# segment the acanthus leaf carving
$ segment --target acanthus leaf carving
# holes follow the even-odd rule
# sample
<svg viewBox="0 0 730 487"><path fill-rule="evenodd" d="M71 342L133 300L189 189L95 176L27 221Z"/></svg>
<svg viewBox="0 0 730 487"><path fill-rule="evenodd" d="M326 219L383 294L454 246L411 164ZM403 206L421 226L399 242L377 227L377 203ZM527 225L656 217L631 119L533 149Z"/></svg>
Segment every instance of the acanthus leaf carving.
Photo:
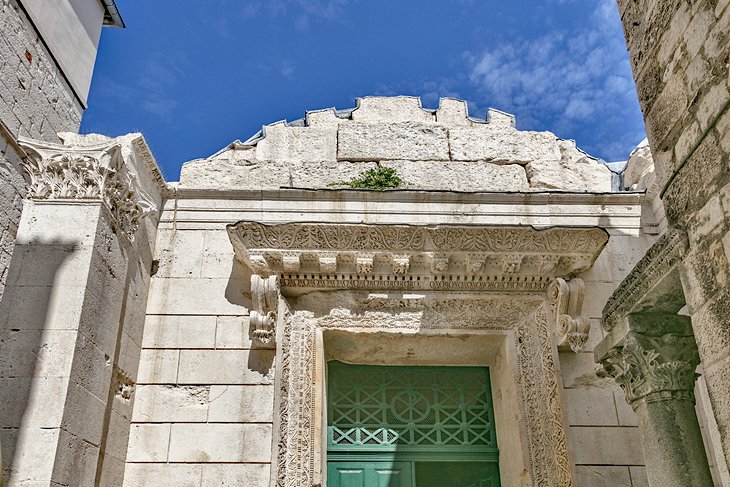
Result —
<svg viewBox="0 0 730 487"><path fill-rule="evenodd" d="M112 224L132 242L142 219L154 212L154 204L137 190L138 185L135 177L126 170L120 143L93 148L73 148L36 143L36 141L22 139L20 143L29 155L21 164L29 179L26 197L35 200L100 200L109 211L112 218Z"/></svg>
<svg viewBox="0 0 730 487"><path fill-rule="evenodd" d="M250 324L253 328L253 337L255 342L259 345L270 346L275 344L275 339L277 315L279 300L279 280L278 276L263 277L254 273L251 277L251 292L253 308L250 311Z"/></svg>
<svg viewBox="0 0 730 487"><path fill-rule="evenodd" d="M635 408L640 400L648 402L677 399L694 401L694 384L697 376L695 370L700 361L694 337L669 333L659 336L652 336L632 331L624 338L622 345L614 348L599 362L597 372L600 377L612 377L624 391L627 402Z"/></svg>
<svg viewBox="0 0 730 487"><path fill-rule="evenodd" d="M582 279L574 278L569 281L558 277L549 284L547 293L552 309L553 320L556 326L557 348L562 351L571 350L577 353L583 350L589 337L590 327L590 322L587 317L581 315L582 306L584 295L585 285Z"/></svg>

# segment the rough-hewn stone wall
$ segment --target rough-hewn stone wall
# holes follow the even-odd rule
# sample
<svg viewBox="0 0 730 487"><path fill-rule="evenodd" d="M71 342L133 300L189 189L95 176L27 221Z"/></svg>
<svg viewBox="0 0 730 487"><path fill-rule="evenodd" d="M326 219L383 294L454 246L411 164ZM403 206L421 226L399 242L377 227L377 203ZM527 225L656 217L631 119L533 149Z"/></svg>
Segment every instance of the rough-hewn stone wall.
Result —
<svg viewBox="0 0 730 487"><path fill-rule="evenodd" d="M281 187L327 188L352 179L365 170L379 165L396 169L406 188L419 189L469 191L519 191L564 190L580 192L610 192L612 188L612 173L606 166L577 148L574 141L560 139L550 132L521 131L516 129L514 117L496 110L489 110L488 120L477 120L468 116L466 102L453 99L443 98L437 111L422 109L418 97L369 97L358 99L356 109L342 111L331 109L308 112L303 120L291 123L281 122L266 126L259 135L244 143L237 142L209 158L189 162L182 167L180 183L182 187L229 189L273 189Z"/></svg>
<svg viewBox="0 0 730 487"><path fill-rule="evenodd" d="M669 225L687 230L691 246L682 269L683 285L703 365L709 396L712 403L726 460L730 458L730 352L730 264L730 109L730 2L726 0L701 0L692 2L643 0L618 0L650 146L654 155L657 177Z"/></svg>
<svg viewBox="0 0 730 487"><path fill-rule="evenodd" d="M57 132L78 130L83 109L27 17L15 0L0 0L0 121L7 130L0 129L0 299L3 293L9 261L12 254L24 195L24 182L19 163L21 155L8 140L23 136L57 142Z"/></svg>

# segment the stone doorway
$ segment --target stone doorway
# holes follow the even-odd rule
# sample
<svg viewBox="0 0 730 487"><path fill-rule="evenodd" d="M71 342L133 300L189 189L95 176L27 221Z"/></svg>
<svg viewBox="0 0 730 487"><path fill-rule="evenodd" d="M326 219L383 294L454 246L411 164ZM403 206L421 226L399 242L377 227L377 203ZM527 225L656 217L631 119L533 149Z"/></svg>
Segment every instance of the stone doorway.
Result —
<svg viewBox="0 0 730 487"><path fill-rule="evenodd" d="M349 364L331 360L327 365L327 480L329 487L355 486L424 487L499 487L498 451L488 367L462 366L410 366Z"/></svg>

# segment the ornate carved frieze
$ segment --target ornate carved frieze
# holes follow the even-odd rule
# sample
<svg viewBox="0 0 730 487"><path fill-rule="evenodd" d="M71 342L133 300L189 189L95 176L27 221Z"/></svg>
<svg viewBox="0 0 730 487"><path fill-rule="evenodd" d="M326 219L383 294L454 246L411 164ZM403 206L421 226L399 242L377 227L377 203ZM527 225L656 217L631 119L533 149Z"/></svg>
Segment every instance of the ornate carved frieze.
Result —
<svg viewBox="0 0 730 487"><path fill-rule="evenodd" d="M433 296L401 297L393 297L386 295L371 295L366 298L357 300L352 309L337 308L318 318L317 322L319 326L330 328L346 328L350 326L378 328L403 328L416 327L420 329L509 329L525 319L537 307L543 302L539 299L527 299L480 296L475 294L438 298Z"/></svg>
<svg viewBox="0 0 730 487"><path fill-rule="evenodd" d="M114 143L97 146L69 147L23 139L19 142L30 156L21 163L30 180L27 189L27 197L36 200L99 200L107 207L112 217L112 223L122 233L132 240L142 218L153 212L154 205L138 191L136 178L127 171L122 156L121 144Z"/></svg>
<svg viewBox="0 0 730 487"><path fill-rule="evenodd" d="M549 284L547 293L552 309L552 314L556 329L557 344L559 351L571 350L576 353L582 351L588 339L590 330L590 323L587 317L580 315L584 296L585 285L582 279L574 278L568 281L558 277Z"/></svg>
<svg viewBox="0 0 730 487"><path fill-rule="evenodd" d="M618 322L632 312L640 311L642 307L656 311L677 312L685 304L679 277L671 275L684 256L688 248L687 235L678 230L671 230L666 233L647 251L645 255L635 266L609 298L603 310L603 318L602 325L605 330L610 331L615 327Z"/></svg>
<svg viewBox="0 0 730 487"><path fill-rule="evenodd" d="M599 376L609 376L614 378L624 391L627 402L635 408L641 399L648 402L679 399L694 401L694 385L696 378L695 370L700 361L695 341L693 336L684 336L671 333L658 336L653 336L636 332L628 332L621 346L613 348L599 363Z"/></svg>
<svg viewBox="0 0 730 487"><path fill-rule="evenodd" d="M283 288L439 290L460 291L504 291L543 292L554 275L570 275L587 270L609 238L606 232L598 228L555 228L538 230L528 227L417 226L395 225L289 223L269 226L256 222L240 222L227 228L239 259L255 273L265 276L281 275Z"/></svg>
<svg viewBox="0 0 730 487"><path fill-rule="evenodd" d="M275 341L275 332L279 299L279 281L278 276L270 276L265 278L255 274L251 276L251 286L252 308L250 311L250 323L253 328L253 336L255 343L263 345L274 345Z"/></svg>
<svg viewBox="0 0 730 487"><path fill-rule="evenodd" d="M463 296L458 299L430 297L394 297L386 295L372 295L362 299L355 299L353 311L338 307L323 315L304 310L287 312L282 324L282 342L278 358L278 426L276 431L278 456L273 472L276 486L295 487L316 484L317 447L318 429L316 412L318 408L315 382L317 354L316 330L348 328L359 331L406 329L415 331L427 328L434 329L478 331L483 330L514 330L512 337L518 375L517 391L520 414L526 421L525 430L530 459L530 484L570 487L573 481L560 396L560 388L544 299L527 297L521 298Z"/></svg>

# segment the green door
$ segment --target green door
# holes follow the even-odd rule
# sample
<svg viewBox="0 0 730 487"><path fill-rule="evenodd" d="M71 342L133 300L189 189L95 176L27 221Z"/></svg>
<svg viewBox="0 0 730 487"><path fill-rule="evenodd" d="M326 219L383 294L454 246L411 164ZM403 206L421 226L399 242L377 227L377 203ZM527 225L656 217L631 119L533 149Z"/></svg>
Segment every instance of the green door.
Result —
<svg viewBox="0 0 730 487"><path fill-rule="evenodd" d="M328 484L337 487L368 487L372 486L383 487L412 487L411 464L406 462L361 462L351 461L349 462L328 462Z"/></svg>
<svg viewBox="0 0 730 487"><path fill-rule="evenodd" d="M488 367L411 367L350 365L331 361L328 365L328 487L499 487L498 457Z"/></svg>

